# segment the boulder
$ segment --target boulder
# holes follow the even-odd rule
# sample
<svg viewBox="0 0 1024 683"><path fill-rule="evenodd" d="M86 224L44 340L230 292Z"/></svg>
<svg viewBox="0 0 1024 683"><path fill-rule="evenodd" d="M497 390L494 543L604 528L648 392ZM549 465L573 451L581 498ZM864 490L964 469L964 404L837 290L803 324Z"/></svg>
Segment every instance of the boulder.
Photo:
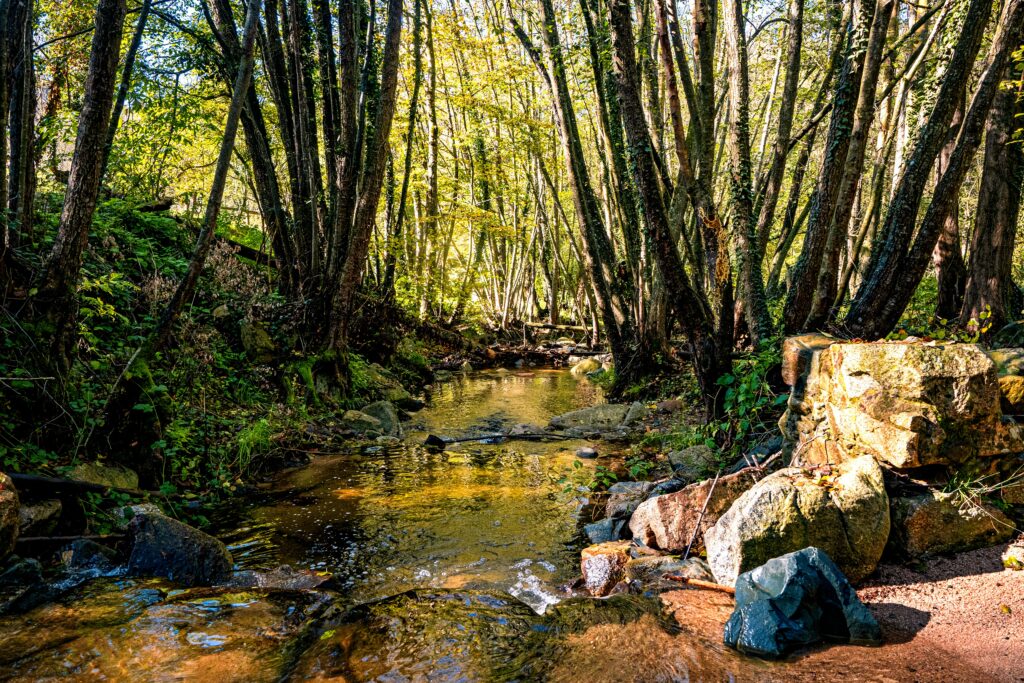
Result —
<svg viewBox="0 0 1024 683"><path fill-rule="evenodd" d="M582 377L590 373L601 369L602 365L600 361L593 357L583 359L572 367L570 371L573 376L578 377Z"/></svg>
<svg viewBox="0 0 1024 683"><path fill-rule="evenodd" d="M735 608L723 631L725 644L745 654L768 658L782 657L798 648L826 640L861 645L881 645L881 631L873 615L860 601L847 579L824 551L811 547L773 559L758 567L739 576L736 582Z"/></svg>
<svg viewBox="0 0 1024 683"><path fill-rule="evenodd" d="M341 427L361 434L369 434L378 435L382 434L384 430L381 421L377 418L357 410L346 410L341 417Z"/></svg>
<svg viewBox="0 0 1024 683"><path fill-rule="evenodd" d="M783 554L814 546L823 549L854 582L862 579L875 569L885 547L890 529L889 500L884 487L882 470L873 459L866 456L847 461L834 468L786 468L766 477L740 496L716 524L704 533L709 563L718 582L725 585L733 585L738 575Z"/></svg>
<svg viewBox="0 0 1024 683"><path fill-rule="evenodd" d="M386 436L401 437L403 432L398 411L395 405L388 401L379 401L363 407L360 412L364 414L377 419L380 423L380 430Z"/></svg>
<svg viewBox="0 0 1024 683"><path fill-rule="evenodd" d="M156 505L151 503L140 503L138 504L116 508L112 511L111 515L115 525L119 529L123 530L127 529L130 524L132 519L137 515L145 513L159 515L163 514L162 510Z"/></svg>
<svg viewBox="0 0 1024 683"><path fill-rule="evenodd" d="M261 323L245 321L240 324L239 332L242 345L247 355L253 360L259 363L269 363L273 361L276 351L276 345L267 330Z"/></svg>
<svg viewBox="0 0 1024 683"><path fill-rule="evenodd" d="M867 454L890 466L900 468L959 463L976 456L985 457L1024 449L1024 438L1018 428L1002 419L999 388L995 362L975 344L943 344L914 342L820 343L816 346L805 342L798 352L784 353L784 376L793 388L780 427L794 444L801 463L837 462ZM795 339L786 341L787 350L799 346Z"/></svg>
<svg viewBox="0 0 1024 683"><path fill-rule="evenodd" d="M19 512L20 508L19 496L11 478L6 473L0 473L0 560L7 557L13 550L19 534L20 522Z"/></svg>
<svg viewBox="0 0 1024 683"><path fill-rule="evenodd" d="M611 541L587 547L581 552L581 568L585 587L592 596L601 597L608 595L624 577L624 568L630 559L629 550L631 544L627 541Z"/></svg>
<svg viewBox="0 0 1024 683"><path fill-rule="evenodd" d="M58 522L62 511L62 502L58 499L47 499L34 504L21 506L19 512L20 535L26 537L47 535L53 532Z"/></svg>
<svg viewBox="0 0 1024 683"><path fill-rule="evenodd" d="M687 486L679 491L647 499L637 507L630 520L630 529L636 543L664 551L677 553L685 551L693 538L694 542L691 552L697 554L704 545L703 537L706 532L729 508L740 495L754 484L756 480L751 472L745 471L736 474L720 477L716 483L711 479ZM699 519L699 533L694 533L698 526Z"/></svg>
<svg viewBox="0 0 1024 683"><path fill-rule="evenodd" d="M80 464L72 468L68 473L68 477L72 479L109 487L134 490L139 489L139 479L137 473L124 467L107 465L97 462Z"/></svg>
<svg viewBox="0 0 1024 683"><path fill-rule="evenodd" d="M654 486L653 482L617 482L608 489L608 498L605 508L606 517L624 520L628 520L635 510L645 499L650 491Z"/></svg>
<svg viewBox="0 0 1024 683"><path fill-rule="evenodd" d="M568 429L573 428L601 430L615 429L621 425L629 412L629 406L618 404L602 404L584 408L553 417L550 421L550 426L555 429Z"/></svg>
<svg viewBox="0 0 1024 683"><path fill-rule="evenodd" d="M135 515L129 527L132 548L127 569L130 575L144 575L161 576L187 586L210 585L226 581L231 574L233 563L232 556L222 542L203 532L163 515L143 512Z"/></svg>
<svg viewBox="0 0 1024 683"><path fill-rule="evenodd" d="M956 493L945 493L932 488L920 494L902 497L894 497L891 502L892 532L889 540L890 548L902 556L913 558L927 555L956 552L993 545L1011 538L1015 532L1014 524L1003 512L988 504L967 499Z"/></svg>
<svg viewBox="0 0 1024 683"><path fill-rule="evenodd" d="M718 459L713 449L703 443L683 449L669 452L667 457L674 474L677 479L688 481L697 481L705 478L716 470L718 466Z"/></svg>

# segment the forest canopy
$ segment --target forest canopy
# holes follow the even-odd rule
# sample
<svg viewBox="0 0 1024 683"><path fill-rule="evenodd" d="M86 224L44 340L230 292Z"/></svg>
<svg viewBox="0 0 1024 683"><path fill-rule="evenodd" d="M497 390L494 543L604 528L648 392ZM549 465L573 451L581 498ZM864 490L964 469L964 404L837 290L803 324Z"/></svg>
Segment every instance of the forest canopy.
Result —
<svg viewBox="0 0 1024 683"><path fill-rule="evenodd" d="M342 398L358 388L352 360L399 319L444 330L521 334L527 323L581 330L615 356L615 391L622 392L657 371L687 364L695 375L709 417L724 408L719 384L737 352L776 344L781 335L820 330L844 338L878 339L890 336L979 339L1021 316L1021 256L1015 252L1024 157L1020 141L1024 0L750 0L450 0L0 0L0 209L0 284L4 292L5 375L21 378L6 399L24 407L48 392L30 377L48 377L80 387L89 373L104 372L81 415L108 426L114 406L137 400L147 372L176 353L204 295L232 277L248 286L242 318L278 315L294 357L308 360ZM233 258L255 266L240 274L225 263Z"/></svg>

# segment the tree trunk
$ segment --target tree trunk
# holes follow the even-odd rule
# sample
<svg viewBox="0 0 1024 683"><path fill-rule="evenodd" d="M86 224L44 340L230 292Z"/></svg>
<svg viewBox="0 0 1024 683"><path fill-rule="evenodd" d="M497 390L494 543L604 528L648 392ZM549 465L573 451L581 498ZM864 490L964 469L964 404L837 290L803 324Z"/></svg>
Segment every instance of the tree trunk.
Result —
<svg viewBox="0 0 1024 683"><path fill-rule="evenodd" d="M35 120L36 106L33 43L33 0L9 0L7 32L10 75L9 81L9 169L7 195L8 216L11 231L10 236L13 243L17 245L22 235L31 238L33 230L33 213L35 182Z"/></svg>
<svg viewBox="0 0 1024 683"><path fill-rule="evenodd" d="M992 329L997 331L1005 322L1020 318L1021 312L1010 307L1011 303L1006 292L1014 286L1011 276L1012 262L1021 203L1021 190L1024 179L1024 148L1014 140L1014 133L1024 112L1023 102L1017 90L1001 88L997 94L986 125L984 163L977 205L975 227L971 242L967 282L960 320L964 324L980 319L981 314L990 308Z"/></svg>
<svg viewBox="0 0 1024 683"><path fill-rule="evenodd" d="M967 274L962 252L959 225L959 197L953 201L932 255L932 262L937 283L937 299L935 311L936 317L946 320L953 320L960 312L962 307ZM948 168L956 141L956 134L962 122L964 93L960 93L960 104L951 122L950 135L936 163L936 181L940 180Z"/></svg>
<svg viewBox="0 0 1024 683"><path fill-rule="evenodd" d="M887 215L881 251L869 271L852 305L846 321L849 333L864 338L879 338L894 328L921 279L949 211L952 200L956 197L981 138L989 110L1010 53L1019 43L1024 21L1024 0L1007 0L986 67L964 118L949 167L936 187L930 204L910 249L905 251L916 222L917 211L930 168L943 145L957 102L956 94L964 87L978 50L991 7L985 0L972 0L956 47L937 97L932 113L923 129Z"/></svg>
<svg viewBox="0 0 1024 683"><path fill-rule="evenodd" d="M114 103L103 151L100 174L101 182L106 173L109 158L113 144L130 86L134 65L143 36L153 0L144 0L129 49L126 54L121 76Z"/></svg>
<svg viewBox="0 0 1024 683"><path fill-rule="evenodd" d="M109 124L126 7L125 0L100 0L97 8L89 68L85 86L85 95L78 123L78 131L64 204L55 241L47 263L38 299L54 326L52 341L52 360L59 369L67 369L70 364L73 345L77 337L77 304L75 297L82 261L98 196L104 142Z"/></svg>
<svg viewBox="0 0 1024 683"><path fill-rule="evenodd" d="M217 220L221 206L242 111L244 107L253 68L253 50L258 19L258 0L249 0L241 46L241 52L220 148L202 225L193 254L185 274L163 313L153 337L150 352L162 349L170 339L174 323L179 316L185 302L192 299L216 232Z"/></svg>

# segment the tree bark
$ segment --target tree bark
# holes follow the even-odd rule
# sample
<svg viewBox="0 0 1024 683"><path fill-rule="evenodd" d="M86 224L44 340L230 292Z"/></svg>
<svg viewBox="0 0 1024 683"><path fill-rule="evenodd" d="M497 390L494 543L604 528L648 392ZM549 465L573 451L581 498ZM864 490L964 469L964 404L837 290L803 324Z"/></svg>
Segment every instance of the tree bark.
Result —
<svg viewBox="0 0 1024 683"><path fill-rule="evenodd" d="M126 7L125 0L100 0L97 8L89 68L85 86L85 96L78 122L78 131L64 204L55 241L47 263L38 298L53 323L52 358L59 370L70 366L72 348L77 335L77 304L75 297L82 261L98 196L104 142L109 123Z"/></svg>
<svg viewBox="0 0 1024 683"><path fill-rule="evenodd" d="M959 197L953 200L932 255L932 262L937 284L937 299L935 311L936 317L946 320L952 320L961 312L967 275L962 252L959 225ZM956 142L956 134L962 122L964 93L960 93L960 104L951 123L949 139L940 154L936 166L936 181L940 180L948 168Z"/></svg>
<svg viewBox="0 0 1024 683"><path fill-rule="evenodd" d="M144 33L153 0L144 0L129 49L126 54L121 76L113 106L102 157L100 176L102 180L106 173L110 154L131 83L132 73Z"/></svg>
<svg viewBox="0 0 1024 683"><path fill-rule="evenodd" d="M978 319L989 308L991 312L992 329L997 330L1007 321L1019 318L1021 312L1010 308L1011 300L1006 294L1014 285L1011 277L1012 261L1021 204L1021 191L1024 180L1024 147L1014 141L1014 133L1024 112L1024 102L1016 90L1001 88L996 95L986 126L984 163L977 205L975 225L970 246L968 274L960 320L963 325Z"/></svg>

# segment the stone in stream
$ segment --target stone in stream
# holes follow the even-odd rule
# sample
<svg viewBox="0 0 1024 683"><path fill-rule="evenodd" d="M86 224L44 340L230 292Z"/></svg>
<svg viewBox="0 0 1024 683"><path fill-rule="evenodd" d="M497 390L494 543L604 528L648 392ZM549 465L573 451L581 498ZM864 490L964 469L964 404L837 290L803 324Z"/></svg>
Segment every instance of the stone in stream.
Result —
<svg viewBox="0 0 1024 683"><path fill-rule="evenodd" d="M739 576L736 582L735 609L724 629L724 643L743 653L768 658L779 658L798 648L826 640L863 645L881 644L881 630L871 612L861 603L849 582L827 553L818 548L811 547L772 559L760 566Z"/></svg>
<svg viewBox="0 0 1024 683"><path fill-rule="evenodd" d="M738 498L727 511L705 534L707 557L718 583L731 586L739 575L783 554L814 546L823 549L853 581L858 581L874 571L885 547L890 528L889 500L884 487L882 471L872 457L865 456L842 463L834 468L787 468L765 477Z"/></svg>
<svg viewBox="0 0 1024 683"><path fill-rule="evenodd" d="M163 515L143 512L133 518L129 527L129 534L132 544L128 567L129 575L162 576L187 586L212 585L226 581L231 574L233 563L230 553L221 541L201 531Z"/></svg>
<svg viewBox="0 0 1024 683"><path fill-rule="evenodd" d="M20 505L18 493L10 477L4 473L0 473L0 559L7 557L13 550L19 534L20 521L19 514Z"/></svg>
<svg viewBox="0 0 1024 683"><path fill-rule="evenodd" d="M709 473L713 475L718 466L718 459L714 451L705 444L699 444L683 449L669 452L667 458L676 478L692 482L698 481L708 477Z"/></svg>
<svg viewBox="0 0 1024 683"><path fill-rule="evenodd" d="M704 546L703 535L726 511L739 496L757 481L749 470L737 474L720 477L716 483L711 479L687 486L676 492L649 498L639 505L633 513L630 522L630 528L635 542L667 552L678 553L684 552L693 538L694 544L690 552L698 552ZM694 533L700 520L699 531L695 537Z"/></svg>
<svg viewBox="0 0 1024 683"><path fill-rule="evenodd" d="M580 447L575 451L576 456L582 459L594 459L598 457L598 453L596 449L592 447Z"/></svg>
<svg viewBox="0 0 1024 683"><path fill-rule="evenodd" d="M72 479L109 487L135 490L139 489L139 478L137 473L132 470L122 467L105 465L99 462L80 464L71 469L67 475Z"/></svg>
<svg viewBox="0 0 1024 683"><path fill-rule="evenodd" d="M632 544L628 541L610 541L585 548L581 554L581 568L585 587L592 596L601 597L609 595L618 583L623 580L625 567L630 559L629 550Z"/></svg>
<svg viewBox="0 0 1024 683"><path fill-rule="evenodd" d="M81 570L96 569L102 571L112 570L119 556L114 550L89 539L78 539L63 548L60 553L60 557L66 568L70 570Z"/></svg>
<svg viewBox="0 0 1024 683"><path fill-rule="evenodd" d="M623 536L623 532L626 527L626 520L608 517L583 526L584 532L591 544L599 544L611 541L620 540Z"/></svg>
<svg viewBox="0 0 1024 683"><path fill-rule="evenodd" d="M634 481L632 482L617 482L608 489L608 497L605 508L606 517L619 519L628 520L640 503L644 501L650 491L654 486L654 482Z"/></svg>
<svg viewBox="0 0 1024 683"><path fill-rule="evenodd" d="M570 371L573 376L580 377L587 375L587 374L601 369L602 365L600 361L593 357L589 357L581 360L572 367Z"/></svg>
<svg viewBox="0 0 1024 683"><path fill-rule="evenodd" d="M380 420L372 416L357 410L346 410L341 417L341 428L349 430L360 434L375 435L380 435L383 431L383 426Z"/></svg>
<svg viewBox="0 0 1024 683"><path fill-rule="evenodd" d="M394 404L388 401L378 401L362 407L361 412L364 414L377 419L380 423L380 428L384 436L401 437L403 432L398 411Z"/></svg>
<svg viewBox="0 0 1024 683"><path fill-rule="evenodd" d="M980 501L966 500L957 494L930 489L918 495L893 497L891 501L892 531L889 537L889 548L904 557L914 558L926 555L963 551L995 544L1011 538L1016 532L1014 523L1001 510Z"/></svg>
<svg viewBox="0 0 1024 683"><path fill-rule="evenodd" d="M629 412L630 407L622 404L602 404L580 409L553 417L550 421L550 426L555 429L564 429L575 428L592 429L598 431L615 429L621 425Z"/></svg>

